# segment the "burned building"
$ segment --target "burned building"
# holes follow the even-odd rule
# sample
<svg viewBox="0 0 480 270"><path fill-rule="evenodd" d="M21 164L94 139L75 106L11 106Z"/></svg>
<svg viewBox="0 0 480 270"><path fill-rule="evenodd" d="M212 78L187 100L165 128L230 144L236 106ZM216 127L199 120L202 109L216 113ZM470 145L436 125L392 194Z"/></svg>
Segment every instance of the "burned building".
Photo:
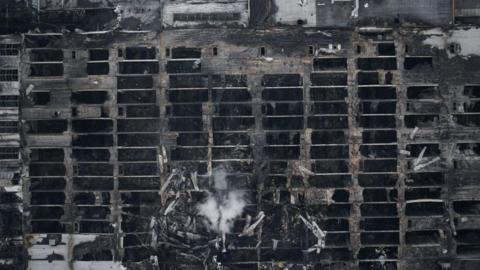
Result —
<svg viewBox="0 0 480 270"><path fill-rule="evenodd" d="M162 270L191 269L296 269L475 270L480 268L480 55L479 3L465 0L296 0L203 0L63 0L9 1L1 2L0 71L0 269L157 269Z"/></svg>

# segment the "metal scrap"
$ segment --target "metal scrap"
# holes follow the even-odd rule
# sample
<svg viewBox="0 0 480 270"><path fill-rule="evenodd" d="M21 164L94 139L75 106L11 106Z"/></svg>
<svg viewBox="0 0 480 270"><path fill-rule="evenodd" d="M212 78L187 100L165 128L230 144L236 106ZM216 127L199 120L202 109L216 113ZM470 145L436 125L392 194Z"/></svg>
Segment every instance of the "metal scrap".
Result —
<svg viewBox="0 0 480 270"><path fill-rule="evenodd" d="M409 135L410 140L412 140L416 137L415 136L419 130L419 129L416 125L415 127L411 132Z"/></svg>
<svg viewBox="0 0 480 270"><path fill-rule="evenodd" d="M440 160L441 158L439 157L437 157L425 163L417 165L414 167L414 171L417 171L426 167Z"/></svg>
<svg viewBox="0 0 480 270"><path fill-rule="evenodd" d="M248 222L244 228L242 232L239 236L249 236L253 235L255 229L265 217L265 213L262 211L260 211L256 218L256 221L252 224L248 226L247 226L252 218L248 219Z"/></svg>
<svg viewBox="0 0 480 270"><path fill-rule="evenodd" d="M317 244L308 249L307 252L311 252L315 251L318 255L325 246L326 231L321 230L317 223L309 216L307 216L308 220L301 215L299 215L300 218L307 227L307 228L311 230L313 234L317 237Z"/></svg>
<svg viewBox="0 0 480 270"><path fill-rule="evenodd" d="M419 154L419 156L415 159L413 163L415 167L416 166L421 162L421 161L427 148L426 146L424 147L423 148Z"/></svg>

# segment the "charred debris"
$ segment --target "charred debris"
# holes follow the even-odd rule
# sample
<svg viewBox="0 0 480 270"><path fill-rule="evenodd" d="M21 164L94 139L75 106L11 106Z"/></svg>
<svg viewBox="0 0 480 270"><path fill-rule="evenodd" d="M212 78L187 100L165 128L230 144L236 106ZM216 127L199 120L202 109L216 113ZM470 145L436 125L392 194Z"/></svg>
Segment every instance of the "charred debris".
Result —
<svg viewBox="0 0 480 270"><path fill-rule="evenodd" d="M0 10L0 269L41 269L228 270L324 270L480 270L480 186L480 3L468 0L174 0L2 0Z"/></svg>

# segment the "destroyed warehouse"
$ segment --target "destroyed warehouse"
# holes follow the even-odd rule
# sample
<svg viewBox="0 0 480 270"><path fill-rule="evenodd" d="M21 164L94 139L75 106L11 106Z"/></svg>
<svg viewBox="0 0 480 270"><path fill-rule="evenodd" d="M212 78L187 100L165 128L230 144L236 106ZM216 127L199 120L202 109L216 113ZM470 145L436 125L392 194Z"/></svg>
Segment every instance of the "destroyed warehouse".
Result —
<svg viewBox="0 0 480 270"><path fill-rule="evenodd" d="M0 269L10 270L461 270L480 270L480 0L0 0Z"/></svg>

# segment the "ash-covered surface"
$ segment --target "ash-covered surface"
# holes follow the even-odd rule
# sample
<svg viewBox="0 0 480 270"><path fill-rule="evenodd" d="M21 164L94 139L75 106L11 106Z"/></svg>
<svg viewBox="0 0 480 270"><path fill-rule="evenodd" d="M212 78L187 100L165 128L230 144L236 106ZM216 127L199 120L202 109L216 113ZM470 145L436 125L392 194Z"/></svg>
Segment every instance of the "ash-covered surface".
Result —
<svg viewBox="0 0 480 270"><path fill-rule="evenodd" d="M0 246L0 269L159 270L313 269L402 270L480 270L480 138L480 37L478 23L480 5L470 1L423 1L238 0L6 0L0 2Z"/></svg>

